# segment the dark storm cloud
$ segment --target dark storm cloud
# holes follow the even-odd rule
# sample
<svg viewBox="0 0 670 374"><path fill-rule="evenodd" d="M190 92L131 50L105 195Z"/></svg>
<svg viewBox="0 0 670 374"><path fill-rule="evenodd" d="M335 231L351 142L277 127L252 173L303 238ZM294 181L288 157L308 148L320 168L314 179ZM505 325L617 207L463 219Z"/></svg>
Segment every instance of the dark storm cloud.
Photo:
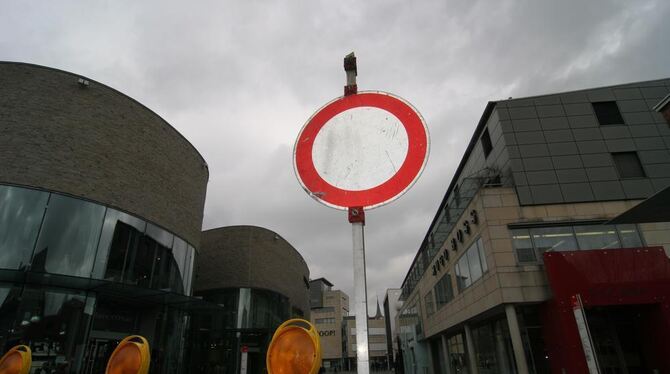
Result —
<svg viewBox="0 0 670 374"><path fill-rule="evenodd" d="M373 308L376 294L382 299L386 288L400 286L487 101L670 76L667 48L669 2L657 0L624 1L600 0L533 1L529 0L477 1L301 1L209 1L201 2L131 1L3 2L0 17L0 58L43 64L83 74L107 84L139 100L165 118L199 149L209 164L211 173L205 212L204 228L250 223L274 230L292 243L307 260L313 277L325 277L352 296L351 231L344 212L318 205L301 190L292 171L292 144L302 125L317 108L341 94L344 81L342 57L353 50L359 58L359 88L391 91L408 99L423 113L431 132L432 150L424 175L408 193L394 203L369 212L366 233L369 297Z"/></svg>

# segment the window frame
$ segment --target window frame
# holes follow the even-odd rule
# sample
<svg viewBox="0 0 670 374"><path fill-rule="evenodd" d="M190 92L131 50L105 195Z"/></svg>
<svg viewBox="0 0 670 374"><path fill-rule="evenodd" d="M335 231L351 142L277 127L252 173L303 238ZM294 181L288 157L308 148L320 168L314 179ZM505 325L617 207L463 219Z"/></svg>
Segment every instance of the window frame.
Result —
<svg viewBox="0 0 670 374"><path fill-rule="evenodd" d="M609 126L626 125L625 121L622 115L619 107L617 101L613 100L604 101L590 102L599 125L602 126ZM606 113L606 111L612 109L616 109L616 114L618 118L612 118L618 121L613 122L608 121L612 119L606 117L613 117L615 113ZM610 104L614 106L609 108L604 107Z"/></svg>
<svg viewBox="0 0 670 374"><path fill-rule="evenodd" d="M488 273L489 269L486 259L480 256L485 255L485 251L483 242L481 237L478 237L473 240L469 247L463 251L461 255L455 262L454 271L456 274L456 281L459 294L474 284L481 279ZM468 255L471 250L474 250L479 260L481 275L476 279L472 279L472 270L469 261ZM461 266L461 259L467 265L469 284L464 284L467 283L459 278L462 271ZM480 246L482 247L480 252Z"/></svg>
<svg viewBox="0 0 670 374"><path fill-rule="evenodd" d="M485 127L480 138L480 140L484 154L486 160L493 150L493 146L489 131L487 127Z"/></svg>
<svg viewBox="0 0 670 374"><path fill-rule="evenodd" d="M603 225L605 222L576 222L572 224L556 225L544 225L521 227L507 227L510 231L510 235L514 252L515 259L518 265L534 265L543 264L543 256L538 256L538 248L535 243L533 236L530 232L531 229L536 228L569 227L573 235L573 237L577 245L576 251L599 250L596 248L583 248L580 246L575 227L599 225ZM535 261L520 261L519 258L517 249L514 245L514 241L511 234L512 230L527 230L534 254L535 254ZM634 247L622 247L623 239L620 232L620 226L633 226L638 236L641 247L646 247L647 244L638 224L617 224L605 226L613 226L620 247L608 248L608 250L615 250L625 248L636 248Z"/></svg>
<svg viewBox="0 0 670 374"><path fill-rule="evenodd" d="M620 180L621 179L627 180L634 179L642 179L647 178L647 174L642 163L640 159L637 151L629 151L625 152L611 152L612 161L614 165ZM617 162L617 158L615 155L619 156L628 155L632 155L637 162L637 166L639 166L639 170L641 173L641 175L635 176L627 176L623 175L621 165Z"/></svg>

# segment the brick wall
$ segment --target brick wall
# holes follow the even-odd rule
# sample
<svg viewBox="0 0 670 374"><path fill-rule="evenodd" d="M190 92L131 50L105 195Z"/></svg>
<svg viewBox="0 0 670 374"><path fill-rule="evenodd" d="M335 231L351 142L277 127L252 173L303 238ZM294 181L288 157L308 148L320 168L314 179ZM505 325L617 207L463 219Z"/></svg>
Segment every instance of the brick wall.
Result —
<svg viewBox="0 0 670 374"><path fill-rule="evenodd" d="M17 63L0 63L0 175L0 183L23 185L65 193L91 200L126 211L162 226L187 240L197 247L200 240L208 171L205 161L193 146L163 119L139 103L115 90L94 81L85 86L78 84L79 75L39 66Z"/></svg>
<svg viewBox="0 0 670 374"><path fill-rule="evenodd" d="M222 288L256 288L272 290L288 297L292 305L300 308L308 320L310 311L309 295L305 280L309 281L309 270L303 258L287 241L277 234L264 228L252 226L230 226L204 231L202 235L202 245L196 261L194 292Z"/></svg>

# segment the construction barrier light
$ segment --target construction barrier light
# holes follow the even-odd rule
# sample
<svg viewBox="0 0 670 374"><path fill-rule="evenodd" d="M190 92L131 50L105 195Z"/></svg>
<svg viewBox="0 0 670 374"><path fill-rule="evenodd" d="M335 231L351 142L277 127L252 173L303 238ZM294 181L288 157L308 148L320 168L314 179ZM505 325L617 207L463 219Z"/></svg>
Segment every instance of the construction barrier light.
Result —
<svg viewBox="0 0 670 374"><path fill-rule="evenodd" d="M133 335L127 337L122 340L113 352L108 362L105 373L108 374L147 374L150 362L150 356L149 343L144 337L137 335Z"/></svg>
<svg viewBox="0 0 670 374"><path fill-rule="evenodd" d="M267 369L269 374L316 374L321 366L321 349L319 337L317 331L311 323L302 319L292 319L285 322L277 328L267 351L266 362Z"/></svg>
<svg viewBox="0 0 670 374"><path fill-rule="evenodd" d="M12 348L0 358L0 374L26 374L30 371L32 363L32 356L31 349L25 345L17 345Z"/></svg>

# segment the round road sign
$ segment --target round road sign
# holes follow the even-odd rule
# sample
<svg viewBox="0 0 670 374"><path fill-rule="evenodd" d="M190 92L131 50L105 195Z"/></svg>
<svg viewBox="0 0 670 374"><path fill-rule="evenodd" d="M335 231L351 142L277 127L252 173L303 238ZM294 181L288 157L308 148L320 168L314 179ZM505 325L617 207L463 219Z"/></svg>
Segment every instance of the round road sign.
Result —
<svg viewBox="0 0 670 374"><path fill-rule="evenodd" d="M392 201L409 189L416 180L425 166L429 149L429 140L427 127L420 114L406 101L389 93L368 91L335 99L317 111L302 128L294 146L294 166L297 177L304 189L316 200L328 206L340 209L353 207L374 208Z"/></svg>

